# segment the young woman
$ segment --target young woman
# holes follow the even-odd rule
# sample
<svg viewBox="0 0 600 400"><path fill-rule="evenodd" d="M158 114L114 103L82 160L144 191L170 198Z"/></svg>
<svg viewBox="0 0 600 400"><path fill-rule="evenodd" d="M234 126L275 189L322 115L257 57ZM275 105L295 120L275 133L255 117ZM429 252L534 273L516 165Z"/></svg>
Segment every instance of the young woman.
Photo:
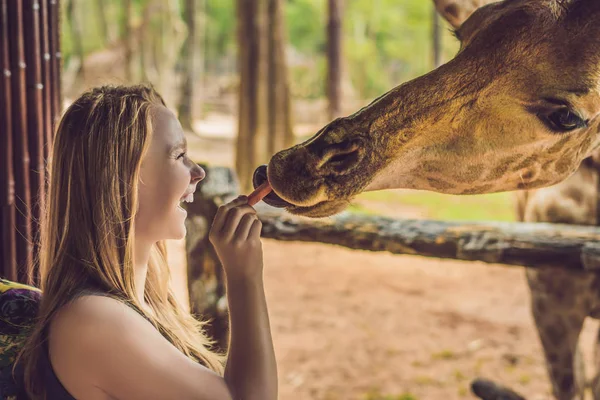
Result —
<svg viewBox="0 0 600 400"><path fill-rule="evenodd" d="M179 122L153 89L145 86L96 88L84 94L67 109L57 129L51 161L49 191L41 231L40 263L43 294L39 320L19 359L29 397L36 399L166 399L189 400L254 399L277 399L277 374L262 279L261 223L243 196L219 208L209 236L225 268L231 327L229 352L226 358L211 351L211 341L203 334L202 326L178 304L169 287L169 271L165 259L163 240L184 238L186 212L179 203L192 200L196 186L205 176L204 171L187 157L185 137Z"/></svg>

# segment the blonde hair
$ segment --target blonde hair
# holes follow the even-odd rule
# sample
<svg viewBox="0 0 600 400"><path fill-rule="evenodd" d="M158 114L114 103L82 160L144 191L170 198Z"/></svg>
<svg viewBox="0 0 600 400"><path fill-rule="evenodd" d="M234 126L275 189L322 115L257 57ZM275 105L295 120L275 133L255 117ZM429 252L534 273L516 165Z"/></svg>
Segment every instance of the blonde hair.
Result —
<svg viewBox="0 0 600 400"><path fill-rule="evenodd" d="M137 298L132 260L134 244L133 222L136 214L138 186L141 162L149 146L152 131L151 108L165 105L162 98L152 87L140 86L105 86L87 91L67 109L61 120L56 133L49 171L50 180L46 204L41 223L39 263L43 293L38 320L19 358L24 370L25 387L30 396L44 398L45 392L39 361L45 351L49 324L59 309L87 290L104 293L135 307L177 348L188 357L219 373L223 372L223 356L211 351L212 343L203 331L203 323L196 320L178 304L169 286L170 273L167 265L164 243L158 242L152 249L144 292L145 300L154 314L146 313Z"/></svg>

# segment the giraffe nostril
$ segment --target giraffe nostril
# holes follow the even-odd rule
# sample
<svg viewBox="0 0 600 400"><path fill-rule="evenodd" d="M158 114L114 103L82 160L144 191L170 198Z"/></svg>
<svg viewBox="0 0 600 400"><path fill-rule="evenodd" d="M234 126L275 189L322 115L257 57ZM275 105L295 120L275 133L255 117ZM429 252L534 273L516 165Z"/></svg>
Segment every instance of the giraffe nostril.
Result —
<svg viewBox="0 0 600 400"><path fill-rule="evenodd" d="M362 154L360 144L356 142L340 144L330 146L326 151L319 165L319 169L327 173L333 173L342 174L350 172L359 162Z"/></svg>

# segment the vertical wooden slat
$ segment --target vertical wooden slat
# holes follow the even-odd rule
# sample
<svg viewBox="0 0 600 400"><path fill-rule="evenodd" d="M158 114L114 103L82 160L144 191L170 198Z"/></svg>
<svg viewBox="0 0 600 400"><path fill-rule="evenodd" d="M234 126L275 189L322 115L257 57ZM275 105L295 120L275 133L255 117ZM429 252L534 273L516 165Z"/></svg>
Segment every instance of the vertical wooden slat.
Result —
<svg viewBox="0 0 600 400"><path fill-rule="evenodd" d="M8 5L8 0L0 0L0 130L0 227L1 231L0 254L0 273L9 280L17 280L16 255L15 214L13 162L12 125L11 76L9 54Z"/></svg>
<svg viewBox="0 0 600 400"><path fill-rule="evenodd" d="M52 113L55 126L58 121L62 107L62 101L60 79L61 60L62 56L60 50L60 38L59 23L60 17L58 0L49 0L49 13L50 43L51 65L51 69L52 83L51 87L52 97Z"/></svg>
<svg viewBox="0 0 600 400"><path fill-rule="evenodd" d="M39 0L26 0L23 5L23 22L25 27L24 32L24 45L26 66L27 114L27 130L28 148L30 159L30 190L31 196L30 201L27 205L31 212L31 234L35 254L38 249L38 238L40 210L43 208L45 175L43 152L43 138L44 134L42 102L41 60L42 58L39 29L40 23L40 7ZM31 276L32 283L38 284L35 274Z"/></svg>
<svg viewBox="0 0 600 400"><path fill-rule="evenodd" d="M48 4L50 0L41 0L41 7L40 39L42 56L41 63L41 75L43 86L42 98L44 121L44 159L47 160L50 154L53 124L53 117L51 103L52 78L50 46L49 39L51 34L50 30Z"/></svg>
<svg viewBox="0 0 600 400"><path fill-rule="evenodd" d="M13 153L16 196L15 195L17 238L17 265L19 281L29 283L32 272L33 248L31 230L31 211L29 206L31 197L29 172L30 168L30 162L28 148L27 132L26 69L24 50L23 19L23 0L11 0L8 10L9 24L9 32L10 64L12 76L13 134Z"/></svg>

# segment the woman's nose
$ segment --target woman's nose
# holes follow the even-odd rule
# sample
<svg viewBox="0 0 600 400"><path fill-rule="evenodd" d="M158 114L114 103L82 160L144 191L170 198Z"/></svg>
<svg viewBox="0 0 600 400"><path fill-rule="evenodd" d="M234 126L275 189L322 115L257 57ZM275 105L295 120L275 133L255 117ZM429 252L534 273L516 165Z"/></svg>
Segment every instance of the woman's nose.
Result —
<svg viewBox="0 0 600 400"><path fill-rule="evenodd" d="M201 181L205 178L206 174L206 173L203 168L196 164L194 164L194 166L191 171L191 181L192 183L196 183Z"/></svg>

